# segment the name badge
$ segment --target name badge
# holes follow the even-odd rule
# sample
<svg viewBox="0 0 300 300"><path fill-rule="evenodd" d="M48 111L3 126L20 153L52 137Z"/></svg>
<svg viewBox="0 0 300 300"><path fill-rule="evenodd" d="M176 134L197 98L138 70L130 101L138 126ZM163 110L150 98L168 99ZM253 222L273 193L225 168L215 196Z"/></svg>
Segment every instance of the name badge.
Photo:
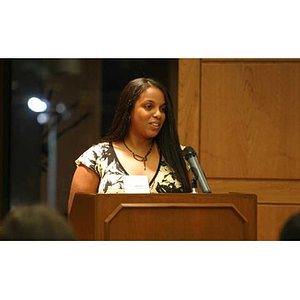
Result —
<svg viewBox="0 0 300 300"><path fill-rule="evenodd" d="M149 189L148 179L147 175L127 175L129 176L124 176L124 181L125 193L150 193L150 187Z"/></svg>

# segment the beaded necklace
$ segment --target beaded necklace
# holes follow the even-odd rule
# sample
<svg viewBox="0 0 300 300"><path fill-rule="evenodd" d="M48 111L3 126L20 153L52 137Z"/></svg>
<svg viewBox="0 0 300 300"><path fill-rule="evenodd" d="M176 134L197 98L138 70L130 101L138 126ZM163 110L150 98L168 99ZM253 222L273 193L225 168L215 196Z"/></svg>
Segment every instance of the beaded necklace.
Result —
<svg viewBox="0 0 300 300"><path fill-rule="evenodd" d="M123 141L124 146L128 149L126 150L129 150L132 154L134 159L140 162L143 162L144 164L144 171L146 171L146 163L148 155L151 153L153 147L154 141L155 140L153 140L151 145L148 151L145 156L142 156L135 153L127 146L124 140Z"/></svg>

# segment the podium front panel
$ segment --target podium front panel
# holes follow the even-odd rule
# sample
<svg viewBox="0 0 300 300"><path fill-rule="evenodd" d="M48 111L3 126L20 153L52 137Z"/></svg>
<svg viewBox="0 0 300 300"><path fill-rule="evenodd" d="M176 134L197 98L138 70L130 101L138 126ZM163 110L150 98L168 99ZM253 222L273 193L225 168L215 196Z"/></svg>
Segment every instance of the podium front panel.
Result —
<svg viewBox="0 0 300 300"><path fill-rule="evenodd" d="M219 241L256 240L257 206L257 200L256 195L230 193L228 194L134 194L100 194L94 195L76 194L70 216L70 220L73 225L79 240L135 241L192 241L196 240Z"/></svg>

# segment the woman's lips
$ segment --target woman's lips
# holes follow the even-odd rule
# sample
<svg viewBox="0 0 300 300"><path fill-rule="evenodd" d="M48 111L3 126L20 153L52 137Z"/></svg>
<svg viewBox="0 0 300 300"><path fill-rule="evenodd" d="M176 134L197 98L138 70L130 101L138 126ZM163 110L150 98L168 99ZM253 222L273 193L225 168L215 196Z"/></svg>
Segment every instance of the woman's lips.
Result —
<svg viewBox="0 0 300 300"><path fill-rule="evenodd" d="M156 129L159 129L160 127L160 123L155 122L151 122L150 125L152 127Z"/></svg>

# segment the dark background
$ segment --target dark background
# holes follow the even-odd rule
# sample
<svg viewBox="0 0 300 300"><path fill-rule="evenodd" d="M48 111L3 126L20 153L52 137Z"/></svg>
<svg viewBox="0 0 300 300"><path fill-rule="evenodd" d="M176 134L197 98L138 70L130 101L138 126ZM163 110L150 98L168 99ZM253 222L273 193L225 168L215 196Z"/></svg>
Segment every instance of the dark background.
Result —
<svg viewBox="0 0 300 300"><path fill-rule="evenodd" d="M37 122L37 114L29 110L27 103L28 99L33 96L48 98L51 102L55 97L55 92L50 88L54 77L57 85L61 84L60 90L65 87L64 98L75 104L75 99L82 89L82 93L89 93L87 74L91 79L96 75L101 74L98 90L100 97L95 99L95 103L101 101L101 115L93 117L93 108L80 119L76 119L72 124L64 127L58 134L58 155L65 156L70 162L66 165L59 164L56 171L60 174L68 174L59 180L57 209L63 213L67 212L67 201L72 174L75 167L74 161L78 156L78 152L73 155L72 150L74 141L67 142L67 132L76 131L77 138L76 142L80 145L82 150L92 146L86 142L93 129L80 131L84 122L88 122L91 117L99 119L100 129L100 135L90 139L95 142L109 130L113 117L115 108L120 92L129 81L138 77L151 77L161 82L168 87L176 105L177 97L177 71L178 59L101 59L97 60L71 59L6 59L1 61L1 82L2 86L1 103L1 113L2 129L1 140L2 144L1 171L2 182L1 193L2 197L1 208L2 216L6 215L9 209L18 205L45 202L45 178L47 174L47 125L42 125ZM60 126L67 122L61 119ZM65 85L70 82L70 88ZM75 95L72 87L76 88Z"/></svg>

